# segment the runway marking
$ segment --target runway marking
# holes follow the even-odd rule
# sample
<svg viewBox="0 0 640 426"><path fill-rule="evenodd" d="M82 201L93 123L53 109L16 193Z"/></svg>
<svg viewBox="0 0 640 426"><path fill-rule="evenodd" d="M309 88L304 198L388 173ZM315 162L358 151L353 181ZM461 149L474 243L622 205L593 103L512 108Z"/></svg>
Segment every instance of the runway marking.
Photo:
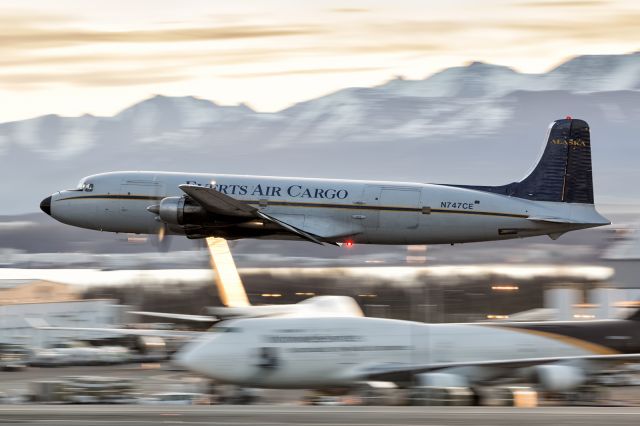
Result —
<svg viewBox="0 0 640 426"><path fill-rule="evenodd" d="M636 419L640 414L640 409L615 407L542 407L530 409L511 408L423 407L359 407L257 406L188 406L183 407L157 406L119 406L115 409L95 405L89 406L34 406L0 407L0 423L17 423L48 426L103 425L127 426L159 425L272 426L297 425L302 426L331 426L338 424L357 426L385 426L389 424L400 426L450 426L466 423L482 426L491 426L515 424L509 419L516 418L521 426L536 425L542 423L588 425L617 424L636 425ZM597 418L607 416L608 420Z"/></svg>
<svg viewBox="0 0 640 426"><path fill-rule="evenodd" d="M202 421L176 420L162 420L161 424L191 424L214 425L219 424L245 426L253 426L257 425L266 426L270 426L291 425L291 422L266 422L262 421L244 422L235 422L225 419L218 421L214 420ZM38 419L34 420L26 419L20 419L21 422L44 423L69 423L94 424L129 424L133 423L137 424L141 423L148 424L154 419L144 420L121 420L121 421L85 419L80 420L64 419L55 420L49 419ZM359 423L347 422L351 426L382 426L390 424L385 419L378 423ZM336 422L326 423L312 423L295 421L295 424L302 426L335 426ZM417 423L398 423L394 421L394 426L415 426ZM442 424L427 423L428 426L446 426L448 425Z"/></svg>
<svg viewBox="0 0 640 426"><path fill-rule="evenodd" d="M132 413L136 414L160 415L163 410L177 414L232 414L245 415L253 413L258 414L334 414L369 414L373 413L386 414L401 414L414 413L437 414L485 414L489 415L518 413L571 416L576 415L640 415L640 408L630 407L624 411L610 411L613 407L582 407L578 410L574 409L567 410L562 407L542 407L527 409L522 408L488 409L474 409L468 410L463 407L457 407L453 409L429 407L406 407L402 409L388 409L388 407L379 407L355 408L346 406L331 408L327 407L317 408L301 406L297 408L282 408L263 406L246 406L239 408L219 408L219 406L190 406L190 408L169 408L165 406L157 406L157 409L138 406L125 406L119 405L118 414ZM81 415L89 413L93 415L104 414L113 415L114 411L110 409L94 406L79 407L57 406L46 406L30 405L28 409L11 407L0 407L0 413L29 414L36 412L65 412L72 415Z"/></svg>

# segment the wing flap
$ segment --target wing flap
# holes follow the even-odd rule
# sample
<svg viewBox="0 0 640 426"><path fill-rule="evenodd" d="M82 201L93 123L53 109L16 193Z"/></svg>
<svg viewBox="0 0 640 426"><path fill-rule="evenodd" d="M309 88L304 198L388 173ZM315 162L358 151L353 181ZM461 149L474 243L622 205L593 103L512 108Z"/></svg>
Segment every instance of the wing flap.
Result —
<svg viewBox="0 0 640 426"><path fill-rule="evenodd" d="M352 222L342 221L320 216L307 216L302 229L307 232L322 238L336 238L352 236L361 233L363 229L361 224L356 224Z"/></svg>
<svg viewBox="0 0 640 426"><path fill-rule="evenodd" d="M318 244L323 245L323 241L321 241L318 237L304 231L276 218L276 217L268 215L262 212L258 211L257 214L258 216L271 222L275 223L285 229L311 242Z"/></svg>

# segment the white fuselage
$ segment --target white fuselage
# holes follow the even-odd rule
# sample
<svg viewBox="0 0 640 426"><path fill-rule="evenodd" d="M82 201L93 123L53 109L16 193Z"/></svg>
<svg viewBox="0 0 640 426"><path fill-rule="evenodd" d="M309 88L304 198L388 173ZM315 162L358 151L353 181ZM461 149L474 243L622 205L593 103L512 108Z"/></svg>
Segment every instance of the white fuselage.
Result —
<svg viewBox="0 0 640 426"><path fill-rule="evenodd" d="M579 204L535 201L444 185L411 183L226 175L155 172L113 172L86 177L82 182L90 191L80 189L61 191L52 195L50 213L55 219L71 225L104 231L149 234L157 233L160 225L157 217L146 209L166 197L178 197L184 195L177 185L188 183L212 186L224 194L257 207L266 214L273 216L295 227L323 237L325 241L379 244L433 244L484 241L560 233L608 223L590 204ZM265 238L292 238L288 234L263 232L254 223L238 226L222 236L229 239L246 237ZM575 223L556 223L531 220L532 217L557 217L574 219ZM181 228L173 226L168 231L177 234L184 233Z"/></svg>
<svg viewBox="0 0 640 426"><path fill-rule="evenodd" d="M295 318L248 319L227 321L186 346L177 356L177 361L189 369L220 381L249 387L311 388L348 386L360 379L367 368L388 365L420 365L440 363L527 359L545 357L576 356L608 352L608 348L585 344L575 339L566 339L550 334L488 324L427 324L387 319L350 317L346 318ZM485 379L505 372L483 369L476 372Z"/></svg>

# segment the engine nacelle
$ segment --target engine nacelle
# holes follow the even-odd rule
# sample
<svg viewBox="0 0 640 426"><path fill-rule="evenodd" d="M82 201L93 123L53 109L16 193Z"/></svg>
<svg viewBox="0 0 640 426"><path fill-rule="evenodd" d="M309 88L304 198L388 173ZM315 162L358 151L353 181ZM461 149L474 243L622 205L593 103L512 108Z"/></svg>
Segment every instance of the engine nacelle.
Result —
<svg viewBox="0 0 640 426"><path fill-rule="evenodd" d="M196 202L185 196L180 197L167 197L162 199L159 205L158 214L163 222L174 225L199 224L205 222L207 218L207 214L204 208Z"/></svg>
<svg viewBox="0 0 640 426"><path fill-rule="evenodd" d="M538 382L546 391L557 392L561 392L573 390L585 383L587 378L583 370L579 368L567 365L550 364L548 365L541 365L534 367L535 374Z"/></svg>
<svg viewBox="0 0 640 426"><path fill-rule="evenodd" d="M423 386L443 388L458 387L469 387L469 382L466 377L459 374L449 373L434 372L430 373L425 373L416 375L418 386Z"/></svg>

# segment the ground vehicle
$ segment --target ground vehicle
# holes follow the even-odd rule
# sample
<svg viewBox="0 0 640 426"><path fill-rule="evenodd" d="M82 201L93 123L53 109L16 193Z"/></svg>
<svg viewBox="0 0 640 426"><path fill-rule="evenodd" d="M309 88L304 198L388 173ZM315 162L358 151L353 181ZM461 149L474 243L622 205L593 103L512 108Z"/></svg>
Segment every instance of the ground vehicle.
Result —
<svg viewBox="0 0 640 426"><path fill-rule="evenodd" d="M4 343L0 345L0 367L4 370L20 370L26 368L28 364L29 352L24 346L17 344L12 344Z"/></svg>
<svg viewBox="0 0 640 426"><path fill-rule="evenodd" d="M151 396L141 401L143 404L160 405L191 405L208 403L208 399L205 395L200 393L180 392L164 392L151 395Z"/></svg>

